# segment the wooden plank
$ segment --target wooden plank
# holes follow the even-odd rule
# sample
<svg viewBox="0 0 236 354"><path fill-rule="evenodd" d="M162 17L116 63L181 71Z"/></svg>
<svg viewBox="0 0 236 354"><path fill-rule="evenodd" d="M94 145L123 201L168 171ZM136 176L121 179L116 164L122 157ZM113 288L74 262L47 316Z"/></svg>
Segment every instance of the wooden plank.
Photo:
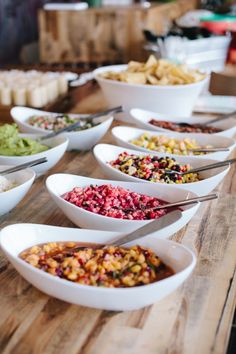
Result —
<svg viewBox="0 0 236 354"><path fill-rule="evenodd" d="M128 7L110 7L91 9L84 11L48 11L40 10L39 15L40 39L40 60L44 63L65 63L88 62L92 63L115 62L126 62L132 59L141 60L146 60L147 54L143 49L143 45L145 40L142 31L146 28L160 34L166 29L166 23L176 18L190 9L196 8L197 4L197 0L179 0L173 3L160 5L154 5L149 9L140 6Z"/></svg>
<svg viewBox="0 0 236 354"><path fill-rule="evenodd" d="M23 280L0 253L0 296L1 300L0 333L0 352L4 354L26 354L33 353L54 354L75 353L86 354L128 354L200 354L224 354L226 350L235 302L236 285L235 266L236 242L235 238L236 222L236 170L234 166L219 188L220 197L218 201L213 201L201 206L198 212L188 225L171 238L176 241L181 242L196 252L198 256L197 266L193 274L183 286L165 299L147 308L136 311L120 313L96 310L73 305L51 298L37 290ZM49 196L44 185L47 176L42 176L36 180L31 190L20 204L9 214L0 218L1 227L18 222L26 222L75 227L56 206ZM48 175L57 172L65 172L100 178L105 177L91 152L80 153L69 152ZM105 107L100 91L93 91L91 96L82 100L72 111L79 112L98 110ZM113 143L110 132L103 141Z"/></svg>

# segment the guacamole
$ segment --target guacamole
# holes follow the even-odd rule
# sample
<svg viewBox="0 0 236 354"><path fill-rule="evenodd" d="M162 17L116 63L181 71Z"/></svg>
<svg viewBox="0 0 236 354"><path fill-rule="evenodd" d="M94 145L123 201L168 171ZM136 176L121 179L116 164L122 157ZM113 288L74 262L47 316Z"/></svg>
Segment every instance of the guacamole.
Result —
<svg viewBox="0 0 236 354"><path fill-rule="evenodd" d="M18 129L16 124L6 124L0 127L0 155L7 156L22 156L31 155L45 151L49 149L49 147L41 144L35 140L28 138L24 138L19 136Z"/></svg>

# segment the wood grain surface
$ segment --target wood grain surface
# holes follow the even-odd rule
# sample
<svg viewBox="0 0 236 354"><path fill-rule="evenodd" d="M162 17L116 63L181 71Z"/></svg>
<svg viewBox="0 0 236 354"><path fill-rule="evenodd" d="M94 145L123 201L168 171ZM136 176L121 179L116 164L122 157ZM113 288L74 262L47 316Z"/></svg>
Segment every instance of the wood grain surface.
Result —
<svg viewBox="0 0 236 354"><path fill-rule="evenodd" d="M219 188L220 199L201 206L198 212L188 225L171 238L189 247L197 253L198 261L194 273L184 285L165 299L149 307L133 312L116 312L104 311L71 305L43 294L20 277L2 254L0 254L0 354L78 354L222 354L226 351L235 303L236 284L235 265L236 243L235 239L236 225L236 171L234 166ZM61 226L75 227L54 204L45 188L46 175L37 179L31 190L24 199L12 212L0 218L1 228L12 223L38 223ZM48 173L64 172L100 178L105 177L94 158L92 152L68 152L55 168ZM92 94L80 102L73 111L82 112L99 110L106 106L99 91L93 90ZM112 142L110 132L102 141Z"/></svg>
<svg viewBox="0 0 236 354"><path fill-rule="evenodd" d="M177 0L173 2L161 4L155 4L149 8L137 5L129 7L125 6L113 6L98 8L93 8L83 11L50 11L40 10L39 15L40 53L40 62L47 63L76 63L81 62L86 63L123 62L125 63L132 59L139 60L145 60L148 55L143 49L145 39L143 33L144 28L150 30L157 34L164 34L169 23L189 10L196 8L198 0Z"/></svg>

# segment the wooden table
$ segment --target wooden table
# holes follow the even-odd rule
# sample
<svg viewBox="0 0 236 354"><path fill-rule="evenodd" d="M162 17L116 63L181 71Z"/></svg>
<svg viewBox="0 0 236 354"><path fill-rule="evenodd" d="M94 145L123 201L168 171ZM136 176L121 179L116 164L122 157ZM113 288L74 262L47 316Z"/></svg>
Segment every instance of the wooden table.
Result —
<svg viewBox="0 0 236 354"><path fill-rule="evenodd" d="M75 306L50 297L40 292L20 277L1 253L0 258L0 350L2 354L12 353L17 354L55 354L162 354L221 354L226 352L234 308L236 288L235 265L236 244L235 240L236 224L236 172L233 166L230 172L219 188L220 197L218 201L213 201L201 206L200 210L185 228L171 238L177 242L181 242L195 251L198 256L198 262L193 274L185 284L174 293L158 303L138 311L118 313ZM20 204L9 214L0 218L1 227L14 223L38 223L75 227L54 204L45 188L46 175L37 179L31 190ZM101 178L105 177L94 158L92 152L80 153L70 152L48 173L65 172ZM90 96L82 100L73 111L82 112L102 109L104 105L100 92L93 89ZM112 142L109 132L103 141Z"/></svg>

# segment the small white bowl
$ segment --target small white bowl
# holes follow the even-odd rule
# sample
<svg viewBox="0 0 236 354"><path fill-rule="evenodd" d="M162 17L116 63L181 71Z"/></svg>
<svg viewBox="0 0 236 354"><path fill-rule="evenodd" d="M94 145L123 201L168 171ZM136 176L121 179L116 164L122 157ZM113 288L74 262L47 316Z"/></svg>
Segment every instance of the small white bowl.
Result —
<svg viewBox="0 0 236 354"><path fill-rule="evenodd" d="M113 121L113 117L104 116L96 119L96 123L101 123L89 129L84 130L71 132L67 132L63 134L69 141L67 149L68 151L73 150L78 150L83 151L90 150L106 133L110 127ZM46 135L50 133L50 131L35 127L34 127L27 123L27 121L31 116L36 115L55 115L55 113L48 112L25 107L16 106L11 109L11 115L13 119L17 124L22 132L29 133L38 133ZM75 115L78 116L78 114Z"/></svg>
<svg viewBox="0 0 236 354"><path fill-rule="evenodd" d="M123 188L143 194L156 197L167 202L173 202L184 199L196 197L196 194L186 191L179 190L176 188L172 189L167 185L160 185L159 188L152 188L151 184L123 182L97 179L67 174L56 174L48 177L46 181L47 188L54 201L70 220L80 227L111 231L116 231L127 232L132 231L150 222L151 221L133 220L123 220L96 214L76 206L69 202L64 200L61 196L67 192L71 191L76 186L85 187L92 184L95 185L110 184L114 186L119 186ZM198 204L184 207L181 218L155 234L159 238L167 238L179 230L186 225L196 212L199 206Z"/></svg>
<svg viewBox="0 0 236 354"><path fill-rule="evenodd" d="M158 85L131 84L103 78L99 75L109 71L113 71L118 72L126 69L128 65L113 65L99 68L94 71L94 76L101 88L110 107L117 106L122 104L127 113L134 107L138 104L140 108L153 110L165 114L170 114L178 116L189 116L192 112L195 103L204 86L208 80L208 76L204 79L196 83L181 85L168 85L164 86Z"/></svg>
<svg viewBox="0 0 236 354"><path fill-rule="evenodd" d="M159 120L163 120L177 123L180 122L185 122L191 124L198 124L205 123L213 119L213 118L209 116L202 117L194 116L184 117L181 115L178 117L168 115L164 115L160 113L150 111L137 108L133 108L130 112L134 123L138 125L141 128L147 129L155 131L167 132L169 133L173 131L165 129L160 127L156 127L148 122L152 119ZM210 134L205 134L208 136L214 135L217 136L221 136L231 138L233 138L236 133L236 126L234 117L214 124L216 128L222 129L222 131L218 133ZM182 133L174 132L177 134L181 134Z"/></svg>
<svg viewBox="0 0 236 354"><path fill-rule="evenodd" d="M155 183L137 178L126 174L109 165L110 161L117 159L119 154L125 151L131 154L140 155L150 155L149 153L137 151L137 150L126 149L119 147L107 144L97 144L94 149L94 154L98 162L103 170L109 178L125 181L136 182L140 182L149 183L152 187L152 189L159 189L162 183ZM209 193L221 182L228 172L230 168L226 166L202 172L199 173L201 180L196 182L181 184L167 184L171 188L177 188L181 190L186 190L191 191L199 196L204 195ZM194 168L207 165L216 162L215 160L207 159L195 159L197 158L179 156L176 160L181 164L190 164Z"/></svg>
<svg viewBox="0 0 236 354"><path fill-rule="evenodd" d="M10 174L6 176L5 177L16 185L16 186L9 190L4 192L0 193L0 215L4 215L5 214L14 208L24 197L31 187L34 181L35 177L35 172L31 169L27 169L13 173ZM0 167L0 171L1 171L5 170L8 166L1 165Z"/></svg>
<svg viewBox="0 0 236 354"><path fill-rule="evenodd" d="M0 164L9 165L17 165L21 164L37 159L44 157L47 157L47 162L31 167L36 173L38 175L44 174L50 169L55 166L57 162L61 159L65 152L67 148L68 143L68 139L64 136L58 135L59 136L42 141L42 144L51 147L47 150L36 154L24 156L6 156L0 155ZM28 137L35 140L39 138L43 134L18 134L22 137Z"/></svg>
<svg viewBox="0 0 236 354"><path fill-rule="evenodd" d="M101 309L115 311L129 311L138 309L152 304L162 299L171 293L181 285L189 276L193 270L196 264L196 257L189 249L178 243L167 240L160 240L150 236L144 238L137 243L143 246L152 248L163 261L174 270L175 274L169 278L147 285L129 288L103 288L77 284L54 276L35 268L19 258L18 255L24 250L35 245L50 242L71 241L97 243L104 244L121 234L109 232L90 230L83 230L43 225L31 224L15 224L2 229L0 236L0 242L2 250L8 259L19 273L30 283L43 292L49 295L70 303Z"/></svg>
<svg viewBox="0 0 236 354"><path fill-rule="evenodd" d="M169 156L178 159L179 156L190 156L191 158L200 159L198 158L204 159L204 158L208 159L225 160L231 153L234 149L236 144L234 140L229 138L209 134L202 134L196 133L194 134L169 132L158 132L151 130L144 130L136 128L123 126L119 126L112 129L112 134L118 144L123 147L133 149L150 153L155 155L162 156ZM182 155L166 153L162 153L152 150L138 146L130 142L132 140L137 139L146 132L151 136L162 136L164 135L170 138L181 139L194 139L199 146L203 147L209 145L213 147L229 148L229 151L223 151L211 153L208 153L204 155Z"/></svg>

